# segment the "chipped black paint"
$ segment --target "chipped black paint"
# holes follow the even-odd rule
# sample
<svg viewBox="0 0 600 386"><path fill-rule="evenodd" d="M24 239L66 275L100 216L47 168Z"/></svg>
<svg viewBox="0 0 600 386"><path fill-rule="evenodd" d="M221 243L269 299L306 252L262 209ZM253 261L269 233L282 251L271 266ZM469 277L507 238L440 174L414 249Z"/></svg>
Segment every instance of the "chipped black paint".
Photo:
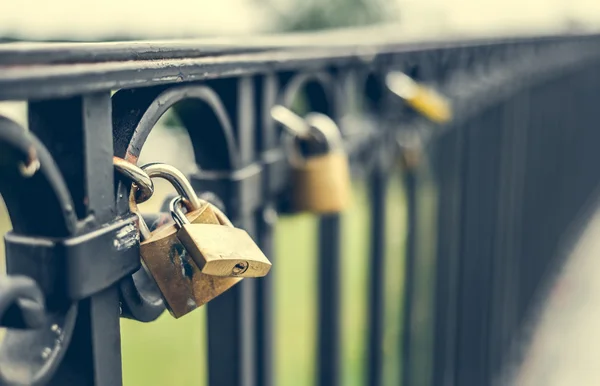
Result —
<svg viewBox="0 0 600 386"><path fill-rule="evenodd" d="M190 259L189 255L184 247L179 243L174 243L171 247L169 254L169 258L172 264L176 266L180 267L183 276L192 281L193 275L193 268L192 266L193 262L190 263Z"/></svg>

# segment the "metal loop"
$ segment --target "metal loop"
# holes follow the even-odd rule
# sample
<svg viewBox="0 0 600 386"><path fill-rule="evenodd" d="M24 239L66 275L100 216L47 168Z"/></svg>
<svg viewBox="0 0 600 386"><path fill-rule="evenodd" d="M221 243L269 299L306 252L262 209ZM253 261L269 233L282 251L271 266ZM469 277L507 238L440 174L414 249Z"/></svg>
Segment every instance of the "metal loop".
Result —
<svg viewBox="0 0 600 386"><path fill-rule="evenodd" d="M12 275L0 280L0 316L1 326L10 328L2 341L0 353L0 384L13 386L28 385L44 385L58 367L69 345L77 313L77 304L72 305L68 310L48 313L45 306L42 291L34 280L26 276ZM23 369L15 372L14 369Z"/></svg>
<svg viewBox="0 0 600 386"><path fill-rule="evenodd" d="M285 128L292 136L304 139L309 139L313 137L313 134L311 128L304 118L300 116L287 107L280 105L276 105L271 108L270 113L271 117Z"/></svg>
<svg viewBox="0 0 600 386"><path fill-rule="evenodd" d="M170 201L169 207L169 211L177 227L180 228L187 224L190 224L190 222L187 218L183 212L180 204L182 203L182 196L177 196Z"/></svg>
<svg viewBox="0 0 600 386"><path fill-rule="evenodd" d="M309 141L314 141L326 145L327 152L341 148L343 145L343 139L339 128L333 119L322 113L313 112L306 115L304 121L311 130L311 136ZM306 160L306 156L301 152L299 137L287 136L284 140L285 147L288 149L288 159L292 165L302 165Z"/></svg>
<svg viewBox="0 0 600 386"><path fill-rule="evenodd" d="M44 324L45 316L44 298L41 289L34 280L26 276L16 275L5 277L0 280L0 325L7 328L28 329L35 329L39 328Z"/></svg>
<svg viewBox="0 0 600 386"><path fill-rule="evenodd" d="M329 143L336 143L342 141L341 132L334 120L325 114L314 112L308 114L303 118L285 106L280 105L276 105L271 108L271 117L285 128L289 133L298 138L308 140L313 139L319 141L325 140Z"/></svg>
<svg viewBox="0 0 600 386"><path fill-rule="evenodd" d="M149 273L143 261L142 260L141 268L130 276L123 279L119 282L120 300L120 316L142 322L150 322L155 320L165 311L165 306L159 289ZM134 205L132 211L138 218L140 237L142 242L151 238L151 232L146 221L138 210L135 201L132 201Z"/></svg>
<svg viewBox="0 0 600 386"><path fill-rule="evenodd" d="M43 327L32 330L8 330L1 343L0 350L0 385L13 386L21 386L25 385L40 386L47 384L57 370L69 346L77 317L78 307L76 302L66 310L45 314Z"/></svg>
<svg viewBox="0 0 600 386"><path fill-rule="evenodd" d="M74 209L74 204L68 187L52 155L33 133L26 130L15 122L0 115L0 192L12 221L13 231L22 234L36 234L54 237L67 237L74 233L77 226L77 219ZM45 213L42 219L40 213Z"/></svg>
<svg viewBox="0 0 600 386"><path fill-rule="evenodd" d="M330 151L341 146L342 142L341 132L335 122L328 116L324 114L315 112L309 113L303 118L285 106L279 105L275 105L270 109L271 117L286 129L290 135L284 138L284 142L290 150L289 157L290 162L294 164L300 164L304 163L305 159L300 149L300 140L307 141L304 143L318 143L327 145L327 151Z"/></svg>
<svg viewBox="0 0 600 386"><path fill-rule="evenodd" d="M306 115L305 120L309 126L320 134L323 138L320 140L325 140L331 148L341 146L343 139L341 133L341 131L336 123L332 118L327 115L320 113L314 112Z"/></svg>
<svg viewBox="0 0 600 386"><path fill-rule="evenodd" d="M417 95L419 86L414 80L403 72L395 71L396 72L391 72L386 75L386 84L389 89L395 94L403 99L408 100L413 98Z"/></svg>
<svg viewBox="0 0 600 386"><path fill-rule="evenodd" d="M182 196L177 196L170 201L169 206L169 211L173 219L179 228L183 227L183 225L191 223L190 222L182 211L181 204L183 204ZM214 213L221 225L232 227L234 227L233 223L229 219L220 209L213 204L209 202L199 198L201 205L208 205Z"/></svg>
<svg viewBox="0 0 600 386"><path fill-rule="evenodd" d="M142 262L142 268L128 278L122 280L120 284L121 302L121 316L143 322L153 321L161 315L166 308L160 292L150 274ZM162 163L150 163L141 167L141 171L151 179L156 177L165 179L173 185L180 197L182 202L187 206L188 210L193 210L201 207L203 201L199 200L192 186L184 174L176 168L170 165ZM130 196L130 210L138 216L140 233L142 241L151 237L151 231L137 208L138 199Z"/></svg>
<svg viewBox="0 0 600 386"><path fill-rule="evenodd" d="M115 170L130 181L133 185L132 189L135 189L135 194L136 202L140 203L148 200L154 194L154 185L149 175L136 165L122 158L113 156L113 163Z"/></svg>
<svg viewBox="0 0 600 386"><path fill-rule="evenodd" d="M186 176L178 169L170 165L162 163L152 163L144 165L141 169L151 178L156 177L165 179L173 185L179 195L183 197L189 206L188 209L193 210L200 208L202 203L201 202Z"/></svg>
<svg viewBox="0 0 600 386"><path fill-rule="evenodd" d="M143 263L141 268L131 276L121 281L120 286L121 308L121 316L143 322L150 322L159 317L166 308L160 292ZM180 207L179 203L184 204L188 210L195 210L206 204L210 205L220 222L224 225L232 225L225 215L217 208L203 200L199 199L190 183L184 174L176 168L170 165L162 163L152 163L141 166L141 171L151 179L156 177L164 179L171 183L179 195L175 198L179 201L174 205L173 209ZM138 216L140 233L142 241L146 240L151 237L151 231L146 222L137 208L138 199L130 195L130 210Z"/></svg>
<svg viewBox="0 0 600 386"><path fill-rule="evenodd" d="M60 239L74 235L77 230L78 222L71 193L53 156L32 132L27 131L15 122L0 116L0 191L12 220L13 232L25 235L41 235ZM0 344L0 386L29 385L36 386L48 383L60 365L69 345L74 330L78 307L77 303L46 306L38 284L29 278L15 276L7 276L2 282L0 294L3 298L2 323L8 327ZM6 256L9 260L20 256ZM4 302L12 297L14 301Z"/></svg>

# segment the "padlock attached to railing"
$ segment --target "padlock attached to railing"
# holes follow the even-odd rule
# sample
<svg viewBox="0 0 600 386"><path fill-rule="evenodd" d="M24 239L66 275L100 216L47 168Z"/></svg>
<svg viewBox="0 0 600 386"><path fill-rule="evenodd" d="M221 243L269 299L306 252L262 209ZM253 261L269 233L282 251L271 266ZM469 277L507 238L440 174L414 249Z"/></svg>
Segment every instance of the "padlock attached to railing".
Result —
<svg viewBox="0 0 600 386"><path fill-rule="evenodd" d="M303 119L284 106L275 106L271 111L272 117L286 128L289 133L285 138L286 152L292 171L292 184L290 194L291 207L295 211L305 211L319 214L338 213L346 209L349 205L351 197L351 183L348 158L340 131L335 122L329 116L319 113L309 113Z"/></svg>
<svg viewBox="0 0 600 386"><path fill-rule="evenodd" d="M245 230L233 226L228 219L222 220L220 224L202 223L191 223L182 210L183 197L179 196L173 199L170 204L170 211L177 229L177 238L200 269L206 275L226 277L261 277L267 275L272 265L267 258ZM211 209L215 211L216 207Z"/></svg>
<svg viewBox="0 0 600 386"><path fill-rule="evenodd" d="M255 277L267 275L271 264L259 248L245 231L235 228L223 213L211 204L198 198L189 182L179 170L169 165L156 163L143 166L142 170L151 178L161 177L170 182L180 195L170 205L179 225L171 223L164 225L150 232L140 215L140 230L143 240L140 246L140 253L144 267L155 281L165 302L166 307L174 317L178 318L201 306L227 290L237 283L244 277ZM135 188L131 194L132 211L137 212ZM180 204L185 206L188 212L184 214Z"/></svg>
<svg viewBox="0 0 600 386"><path fill-rule="evenodd" d="M404 100L413 109L431 121L440 124L444 124L451 120L452 116L452 111L450 101L440 93L434 89L418 82L402 72L390 72L386 77L386 83L388 88L395 94Z"/></svg>

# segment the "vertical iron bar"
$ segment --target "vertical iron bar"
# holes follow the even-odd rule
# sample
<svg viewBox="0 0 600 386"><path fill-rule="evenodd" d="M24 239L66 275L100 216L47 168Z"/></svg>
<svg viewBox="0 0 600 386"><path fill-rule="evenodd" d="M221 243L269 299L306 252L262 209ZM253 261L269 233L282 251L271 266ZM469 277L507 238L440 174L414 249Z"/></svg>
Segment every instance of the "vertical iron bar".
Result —
<svg viewBox="0 0 600 386"><path fill-rule="evenodd" d="M241 377L239 384L245 386L252 386L256 385L256 373L258 364L256 358L256 298L256 283L257 279L247 278L242 281L240 288L241 294L241 312L237 319L238 328L240 329L241 341ZM238 226L243 228L254 238L256 238L256 227L254 213L245 216Z"/></svg>
<svg viewBox="0 0 600 386"><path fill-rule="evenodd" d="M73 197L76 213L80 219L86 218L87 230L97 228L110 219L115 213L114 202L112 154L113 150L110 92L104 92L72 98L29 102L29 129L38 136L52 154L63 174ZM122 379L118 293L115 286L80 302L77 320L72 339L66 354L50 385L64 385L68 384L106 386L117 386L122 384ZM99 254L98 259L107 257Z"/></svg>
<svg viewBox="0 0 600 386"><path fill-rule="evenodd" d="M437 170L439 191L437 256L436 261L436 278L435 345L434 363L432 380L434 386L454 386L455 377L457 309L459 282L459 244L461 227L457 225L460 219L461 195L461 176L463 133L460 127L450 126L446 134L438 138L435 144L436 159L435 166Z"/></svg>
<svg viewBox="0 0 600 386"><path fill-rule="evenodd" d="M338 386L340 382L340 367L341 309L340 288L341 222L341 216L337 214L328 214L320 217L318 227L318 297L318 334L317 377L317 386ZM308 104L310 110L326 114L335 120L338 119L336 104L342 99L333 83L326 85L319 82L308 82L304 86Z"/></svg>
<svg viewBox="0 0 600 386"><path fill-rule="evenodd" d="M242 366L241 384L245 386L259 385L257 379L260 364L257 355L257 338L260 334L260 326L257 319L258 307L257 288L259 279L251 279L242 284L242 312L238 319L238 323L242 325L242 341L243 341L241 362ZM254 81L250 76L240 78L237 82L237 111L236 115L239 152L242 166L247 166L257 161L255 145L256 129L256 123L255 118L257 102L254 98ZM256 213L254 208L246 208L242 207L243 215L240 225L256 240L258 236L258 231L256 219L260 212ZM256 190L254 194L260 194L260 190Z"/></svg>
<svg viewBox="0 0 600 386"><path fill-rule="evenodd" d="M525 178L528 166L526 154L529 126L531 125L530 116L531 108L530 104L531 96L531 90L526 90L514 103L516 104L511 119L513 126L513 150L511 167L514 173L513 184L511 191L510 201L512 209L512 214L510 242L507 246L509 257L505 270L506 274L505 288L506 298L503 313L503 320L505 324L505 329L503 337L505 353L503 365L513 358L508 357L512 352L512 343L519 334L518 313L518 308L520 293L520 282L521 262L523 258L521 247L524 235L523 228L523 219L526 183Z"/></svg>
<svg viewBox="0 0 600 386"><path fill-rule="evenodd" d="M278 148L278 138L276 134L276 128L270 113L270 109L276 102L278 90L278 81L274 73L266 76L255 79L255 98L257 109L255 120L257 126L255 143L264 165L269 165L263 168L263 187L268 201L273 201L275 196L274 181L269 168L271 164L267 153ZM276 270L276 265L267 276L257 281L257 334L256 357L258 362L257 373L257 385L264 386L274 386L274 311L273 307L274 301L274 277ZM269 202L257 216L257 241L262 250L274 265L274 228L277 218L277 213L273 204Z"/></svg>
<svg viewBox="0 0 600 386"><path fill-rule="evenodd" d="M386 222L386 196L388 179L387 172L381 162L377 162L371 174L370 182L371 222L372 226L371 235L371 249L369 279L368 327L369 331L368 342L368 355L367 384L371 386L379 386L383 384L383 342L384 336L385 276L384 272L385 268ZM385 149L380 148L380 160Z"/></svg>
<svg viewBox="0 0 600 386"><path fill-rule="evenodd" d="M496 231L498 240L495 250L493 271L496 277L493 283L492 302L494 306L491 315L490 353L489 362L492 377L491 382L506 382L508 374L503 369L508 357L512 332L517 330L515 323L515 301L518 290L518 269L520 258L517 246L521 233L519 217L521 210L518 206L522 199L522 190L525 165L525 155L526 129L530 123L527 116L529 109L527 92L523 91L509 102L505 102L503 132L501 145L501 159L498 209L497 213L498 227Z"/></svg>
<svg viewBox="0 0 600 386"><path fill-rule="evenodd" d="M319 344L318 367L318 386L338 386L340 382L340 317L341 313L340 300L340 261L341 247L340 242L341 218L339 214L322 216L319 225L319 267L318 282L319 304L318 339Z"/></svg>
<svg viewBox="0 0 600 386"><path fill-rule="evenodd" d="M256 280L251 278L245 278L239 283L215 299L208 303L208 323L209 337L208 341L209 363L209 385L214 386L222 385L243 386L255 386L254 356L255 333L255 294ZM234 222L236 226L243 228L251 235L255 236L254 217L245 216Z"/></svg>
<svg viewBox="0 0 600 386"><path fill-rule="evenodd" d="M463 229L463 244L461 250L462 267L459 311L457 384L466 386L488 384L490 375L488 363L490 327L491 292L493 279L492 261L493 247L496 242L496 205L498 198L498 179L500 152L499 144L502 138L501 126L502 122L499 106L495 106L481 113L469 122L466 128L466 164L464 186L464 201L462 225Z"/></svg>
<svg viewBox="0 0 600 386"><path fill-rule="evenodd" d="M257 299L258 303L257 308L257 356L258 363L257 372L257 385L264 386L274 386L273 372L274 318L273 301L273 289L274 285L273 270L265 277L261 278L257 281L256 290ZM269 205L258 216L257 237L257 241L263 252L271 261L274 265L274 250L273 245L274 231L277 215L274 208Z"/></svg>
<svg viewBox="0 0 600 386"><path fill-rule="evenodd" d="M404 185L406 194L407 214L407 228L406 251L404 274L404 302L402 328L402 372L402 386L409 386L411 379L411 358L412 314L415 282L413 273L414 273L416 253L417 205L417 198L416 194L417 184L417 179L416 170L410 167L405 169L404 174Z"/></svg>
<svg viewBox="0 0 600 386"><path fill-rule="evenodd" d="M52 386L75 385L90 385L99 386L122 385L121 349L119 315L119 297L118 292L114 287L106 290L80 302L78 310L76 325L68 350L53 380L47 384Z"/></svg>
<svg viewBox="0 0 600 386"><path fill-rule="evenodd" d="M246 278L208 304L208 325L209 335L208 339L209 357L209 385L214 386L226 385L237 386L255 386L258 362L256 356L256 340L257 336L256 319L256 279ZM245 77L235 80L226 80L218 91L228 107L232 122L236 122L235 127L239 154L226 154L232 159L239 159L239 164L233 163L232 167L244 167L256 160L253 143L254 133L253 83L251 78ZM253 208L241 207L232 217L235 225L246 230L256 240L256 215ZM225 190L232 186L224 186Z"/></svg>

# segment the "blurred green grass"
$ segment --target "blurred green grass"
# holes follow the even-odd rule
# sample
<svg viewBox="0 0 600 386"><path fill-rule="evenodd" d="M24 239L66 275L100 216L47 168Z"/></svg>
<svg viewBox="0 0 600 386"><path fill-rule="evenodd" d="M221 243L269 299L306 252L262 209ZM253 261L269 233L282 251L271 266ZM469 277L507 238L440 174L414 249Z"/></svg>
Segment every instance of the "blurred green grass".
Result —
<svg viewBox="0 0 600 386"><path fill-rule="evenodd" d="M315 372L317 318L316 258L317 218L308 214L280 218L275 237L276 260L272 272L275 282L275 385L304 386L314 384ZM206 337L206 310L203 308L175 321L167 312L154 322L145 324L127 320L121 320L124 384L129 386L206 385L207 376ZM370 206L365 182L355 182L353 206L343 214L343 242L341 272L342 292L342 385L352 386L364 384L366 366L367 310L367 283L369 258ZM385 385L397 385L400 381L400 361L399 340L402 329L401 321L406 211L399 174L391 180L388 193L386 276L384 363ZM6 232L10 227L6 212L0 214L0 231Z"/></svg>

